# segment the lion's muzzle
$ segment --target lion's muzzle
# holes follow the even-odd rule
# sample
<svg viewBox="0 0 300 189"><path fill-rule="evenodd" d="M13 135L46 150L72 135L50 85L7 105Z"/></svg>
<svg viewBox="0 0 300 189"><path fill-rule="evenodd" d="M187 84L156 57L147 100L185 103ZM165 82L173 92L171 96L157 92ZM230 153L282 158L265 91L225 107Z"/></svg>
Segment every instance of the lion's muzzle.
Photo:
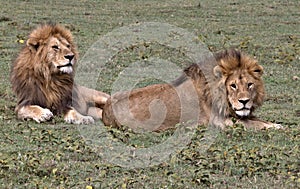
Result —
<svg viewBox="0 0 300 189"><path fill-rule="evenodd" d="M71 66L72 67L73 66L71 62L68 63L64 65L58 66L56 67L59 69L65 67Z"/></svg>
<svg viewBox="0 0 300 189"><path fill-rule="evenodd" d="M251 112L251 108L253 104L250 100L249 98L239 98L237 102L232 105L232 107L236 114L237 115L241 117L245 117L249 116Z"/></svg>
<svg viewBox="0 0 300 189"><path fill-rule="evenodd" d="M243 108L239 110L235 110L235 112L238 116L242 117L246 117L249 116L251 111L249 111L251 110L247 108Z"/></svg>

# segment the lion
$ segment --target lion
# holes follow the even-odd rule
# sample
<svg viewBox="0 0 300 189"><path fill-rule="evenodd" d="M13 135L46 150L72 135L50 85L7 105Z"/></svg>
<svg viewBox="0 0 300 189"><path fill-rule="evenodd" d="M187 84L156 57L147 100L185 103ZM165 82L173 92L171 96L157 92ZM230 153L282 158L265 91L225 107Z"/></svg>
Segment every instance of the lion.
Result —
<svg viewBox="0 0 300 189"><path fill-rule="evenodd" d="M191 119L196 119L197 124L202 125L212 125L222 129L229 125L236 123L242 124L247 128L261 129L276 128L281 128L281 125L265 121L260 120L253 115L254 110L262 105L265 95L264 85L261 77L263 73L263 67L254 59L243 53L238 50L233 49L229 49L213 54L213 59L207 59L208 62L193 64L186 68L181 76L171 83L157 84L135 89L131 91L119 92L111 96L107 101L103 108L103 123L108 126L118 127L124 125L134 129L159 132L168 129L175 128L177 123L183 123L187 122ZM199 66L202 65L202 70Z"/></svg>
<svg viewBox="0 0 300 189"><path fill-rule="evenodd" d="M102 115L102 108L109 96L108 94L81 86L74 84L74 69L78 58L78 54L71 32L64 27L58 24L42 24L31 32L25 46L21 51L12 66L11 73L11 79L12 89L16 96L18 101L15 109L18 118L23 120L32 119L39 123L49 120L55 115L64 115L64 122L76 124L87 124L94 123L94 119L101 119Z"/></svg>

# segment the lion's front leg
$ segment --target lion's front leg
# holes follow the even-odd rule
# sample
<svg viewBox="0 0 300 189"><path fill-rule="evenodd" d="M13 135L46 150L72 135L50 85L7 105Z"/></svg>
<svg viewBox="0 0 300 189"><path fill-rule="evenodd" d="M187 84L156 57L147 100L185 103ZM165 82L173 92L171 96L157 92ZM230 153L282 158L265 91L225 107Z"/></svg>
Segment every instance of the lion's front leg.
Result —
<svg viewBox="0 0 300 189"><path fill-rule="evenodd" d="M247 128L249 128L258 130L274 128L275 129L283 129L283 126L282 125L270 122L264 121L257 119L251 120L253 119L248 119L250 120L238 120L237 123L241 123L242 124Z"/></svg>
<svg viewBox="0 0 300 189"><path fill-rule="evenodd" d="M28 119L32 119L39 123L42 122L49 120L53 117L53 114L49 109L40 107L41 106L33 105L27 105L29 106L17 107L16 110L17 114L19 119L24 119L22 120Z"/></svg>
<svg viewBox="0 0 300 189"><path fill-rule="evenodd" d="M82 115L73 108L71 109L65 114L64 119L67 123L78 124L90 124L94 123L94 119L90 116L86 116Z"/></svg>

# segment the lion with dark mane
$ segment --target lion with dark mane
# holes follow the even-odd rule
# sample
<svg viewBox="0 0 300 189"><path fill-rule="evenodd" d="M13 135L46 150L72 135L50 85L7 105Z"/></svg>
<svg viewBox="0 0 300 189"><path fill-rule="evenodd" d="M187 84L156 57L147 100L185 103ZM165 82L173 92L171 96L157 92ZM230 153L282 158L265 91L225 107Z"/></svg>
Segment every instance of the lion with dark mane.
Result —
<svg viewBox="0 0 300 189"><path fill-rule="evenodd" d="M19 54L12 67L11 78L12 88L17 97L18 101L16 108L18 118L23 119L32 119L37 122L41 122L49 120L55 115L64 114L64 119L67 123L84 124L94 123L94 119L98 119L102 117L102 107L105 103L109 95L98 91L80 86L74 83L74 71L75 65L78 59L78 53L70 31L64 27L56 24L46 24L40 26L31 32L25 46Z"/></svg>
<svg viewBox="0 0 300 189"><path fill-rule="evenodd" d="M185 69L183 75L170 84L156 84L126 92L120 92L113 95L109 98L103 109L103 121L105 125L109 125L117 127L124 125L136 129L144 129L152 131L160 131L174 127L177 123L189 121L189 119L195 118L195 116L188 116L196 112L197 124L213 125L223 129L228 125L232 125L234 119L238 123L242 124L247 128L261 129L274 128L281 128L280 125L257 119L253 114L254 110L262 105L265 95L265 91L262 79L263 69L255 60L237 50L231 49L214 54L213 61L206 62L204 63L205 74L198 64L194 64Z"/></svg>

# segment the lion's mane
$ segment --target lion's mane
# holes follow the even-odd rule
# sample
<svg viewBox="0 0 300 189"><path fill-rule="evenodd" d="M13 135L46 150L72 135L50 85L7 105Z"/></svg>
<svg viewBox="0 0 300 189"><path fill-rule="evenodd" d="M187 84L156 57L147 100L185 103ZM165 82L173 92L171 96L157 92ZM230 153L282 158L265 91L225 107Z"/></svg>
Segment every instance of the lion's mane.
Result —
<svg viewBox="0 0 300 189"><path fill-rule="evenodd" d="M55 73L53 71L53 65L49 62L46 61L46 57L50 47L49 48L48 42L51 37L63 38L67 40L70 45L71 50L75 55L74 59L76 60L78 56L77 50L72 38L70 31L59 25L53 24L46 24L38 27L31 33L25 47L21 51L13 64L11 74L11 80L12 88L16 95L18 100L18 104L17 109L23 106L34 104L49 109L55 114L59 114L64 113L68 110L72 103L72 92L74 81L74 73L69 74Z"/></svg>

